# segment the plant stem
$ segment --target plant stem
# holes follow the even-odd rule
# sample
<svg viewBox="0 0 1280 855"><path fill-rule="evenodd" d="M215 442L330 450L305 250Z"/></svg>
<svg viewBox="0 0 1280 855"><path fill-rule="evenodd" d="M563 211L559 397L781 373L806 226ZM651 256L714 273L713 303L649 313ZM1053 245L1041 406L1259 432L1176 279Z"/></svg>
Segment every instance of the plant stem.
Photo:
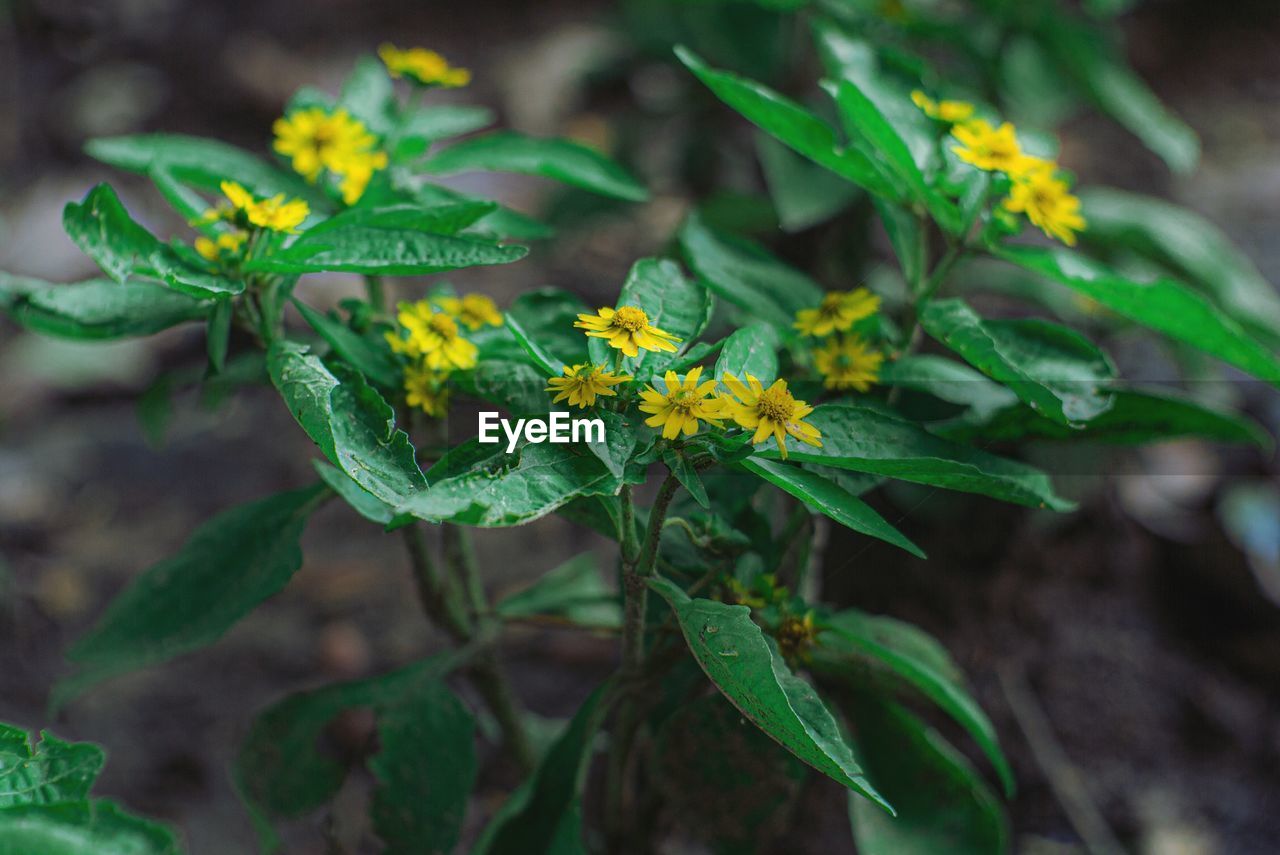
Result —
<svg viewBox="0 0 1280 855"><path fill-rule="evenodd" d="M381 277L376 275L365 275L365 287L367 300L375 311L380 314L386 311L386 297L384 284Z"/></svg>
<svg viewBox="0 0 1280 855"><path fill-rule="evenodd" d="M463 644L472 638L473 630L465 612L461 609L455 592L451 591L447 581L431 557L420 524L415 522L401 529L414 574L420 600L424 611L431 620L445 630L456 643Z"/></svg>
<svg viewBox="0 0 1280 855"><path fill-rule="evenodd" d="M652 575L662 532L670 503L680 483L670 472L662 484L650 510L645 540L637 561L630 564L624 560L624 586L625 600L624 623L624 638L622 664L624 680L638 672L643 665L644 649L644 635L648 587L646 578Z"/></svg>
<svg viewBox="0 0 1280 855"><path fill-rule="evenodd" d="M623 851L633 836L629 831L627 804L628 800L628 780L633 746L642 721L639 686L644 674L645 634L647 615L648 578L653 574L661 537L671 500L680 485L673 472L667 474L650 509L644 542L637 554L635 541L634 512L631 495L627 487L623 495L623 571L624 615L619 707L618 719L612 735L606 780L606 834L610 842L610 851Z"/></svg>

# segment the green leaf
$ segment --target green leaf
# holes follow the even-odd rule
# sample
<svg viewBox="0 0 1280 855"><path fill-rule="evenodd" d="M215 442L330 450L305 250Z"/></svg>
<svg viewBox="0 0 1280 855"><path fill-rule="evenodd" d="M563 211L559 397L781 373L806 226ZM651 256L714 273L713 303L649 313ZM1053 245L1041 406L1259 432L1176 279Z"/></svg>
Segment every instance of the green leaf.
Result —
<svg viewBox="0 0 1280 855"><path fill-rule="evenodd" d="M466 233L478 236L496 236L530 240L547 238L554 234L554 229L526 215L500 205L496 210L484 217ZM412 187L411 197L423 205L434 206L447 202L484 201L437 184L425 182Z"/></svg>
<svg viewBox="0 0 1280 855"><path fill-rule="evenodd" d="M607 682L593 691L546 753L533 774L504 802L473 848L472 855L524 855L535 852L550 855L586 855L587 850L582 838L582 819L581 810L583 779L593 753L597 733L610 705L612 682Z"/></svg>
<svg viewBox="0 0 1280 855"><path fill-rule="evenodd" d="M1243 415L1213 408L1167 389L1119 389L1114 391L1114 406L1105 413L1091 421L1081 430L1073 430L1038 416L1024 407L1016 406L981 413L976 410L952 420L938 424L936 429L940 434L957 441L971 441L976 438L999 441L1031 438L1096 441L1120 445L1155 443L1186 437L1229 443L1251 443L1268 450L1274 446L1273 440L1263 427Z"/></svg>
<svg viewBox="0 0 1280 855"><path fill-rule="evenodd" d="M369 379L383 388L398 389L402 381L402 371L387 349L380 347L368 338L356 332L342 322L321 313L295 298L291 301L303 318L325 341L336 354Z"/></svg>
<svg viewBox="0 0 1280 855"><path fill-rule="evenodd" d="M827 170L813 164L767 134L757 132L755 138L756 148L770 196L782 230L790 232L798 232L826 222L850 206L862 191L855 185L845 182L832 182Z"/></svg>
<svg viewBox="0 0 1280 855"><path fill-rule="evenodd" d="M1091 187L1081 191L1080 195L1088 227L1080 236L1085 245L1116 251L1131 251L1162 264L1175 275L1209 294L1217 305L1253 335L1275 348L1280 348L1280 297L1246 254L1234 246L1224 232L1209 221L1192 211L1157 198L1133 194L1111 188Z"/></svg>
<svg viewBox="0 0 1280 855"><path fill-rule="evenodd" d="M928 393L944 401L969 407L975 420L984 420L996 412L1008 408L1023 409L1016 394L962 363L934 355L907 355L881 366L879 382L885 385L898 386Z"/></svg>
<svg viewBox="0 0 1280 855"><path fill-rule="evenodd" d="M863 855L935 855L942 852L958 855L998 855L1009 850L1007 821L1000 803L966 759L937 732L898 705L883 698L861 695L843 706L856 728L856 751L869 776L900 811L896 818L889 818L860 799L849 798L849 809L857 851Z"/></svg>
<svg viewBox="0 0 1280 855"><path fill-rule="evenodd" d="M495 121L494 113L484 106L441 104L422 107L405 113L401 123L394 155L395 160L402 162L415 159L424 155L433 143L487 127Z"/></svg>
<svg viewBox="0 0 1280 855"><path fill-rule="evenodd" d="M565 363L549 354L531 337L517 318L508 315L506 322L506 326L533 363L536 368L540 369L547 378L561 376Z"/></svg>
<svg viewBox="0 0 1280 855"><path fill-rule="evenodd" d="M414 449L407 435L395 427L393 410L358 373L351 372L340 379L303 345L278 340L268 351L268 369L273 382L296 420L325 456L363 488L385 502L396 506L425 487L426 482L417 463Z"/></svg>
<svg viewBox="0 0 1280 855"><path fill-rule="evenodd" d="M235 761L233 772L239 791L251 809L267 819L298 817L315 809L337 794L348 771L344 763L317 748L326 726L345 710L371 706L378 717L383 751L370 762L382 786L375 793L375 813L396 809L394 800L406 795L422 798L420 787L431 782L439 787L438 802L418 819L432 825L431 832L443 840L456 836L460 823L459 802L464 803L476 771L469 715L439 681L466 659L466 651L456 651L427 659L383 675L291 694L257 715ZM392 736L389 746L383 729L404 727L406 715L437 736L429 750L411 749L407 759L401 738L410 736L415 744L423 737L422 731ZM407 788L394 793L387 792L386 781L395 778ZM417 775L406 779L405 759L417 765Z"/></svg>
<svg viewBox="0 0 1280 855"><path fill-rule="evenodd" d="M486 240L405 229L380 228L364 225L353 225L312 233L305 233L284 249L272 255L251 260L243 266L249 272L302 273L325 271L338 271L371 274L405 276L442 272L480 265L505 264L522 259L528 252L526 247L515 245L499 245Z"/></svg>
<svg viewBox="0 0 1280 855"><path fill-rule="evenodd" d="M350 477L339 469L319 459L312 461L313 467L324 482L361 516L368 520L388 527L396 517L395 509L363 488Z"/></svg>
<svg viewBox="0 0 1280 855"><path fill-rule="evenodd" d="M761 458L750 457L738 462L739 467L756 475L804 502L812 511L823 514L853 530L895 545L922 559L927 557L924 552L879 515L876 511L835 482L809 470Z"/></svg>
<svg viewBox="0 0 1280 855"><path fill-rule="evenodd" d="M792 324L797 310L817 306L824 296L823 289L806 275L784 263L760 247L745 240L717 233L706 225L695 211L689 215L678 235L688 265L712 292L763 320L770 322L786 337L793 336Z"/></svg>
<svg viewBox="0 0 1280 855"><path fill-rule="evenodd" d="M478 769L474 719L464 704L439 680L418 684L378 711L379 752L369 760L369 768L377 782L370 813L375 831L386 845L385 855L417 855L424 852L450 852L457 843Z"/></svg>
<svg viewBox="0 0 1280 855"><path fill-rule="evenodd" d="M926 181L906 143L872 100L849 80L840 80L829 89L836 99L847 133L872 161L882 163L884 171L905 190L906 195L923 205L942 229L955 234L962 229L960 213L956 206L931 187Z"/></svg>
<svg viewBox="0 0 1280 855"><path fill-rule="evenodd" d="M704 484L696 469L685 454L673 448L667 448L663 451L662 458L670 471L698 504L703 508L710 509L710 501Z"/></svg>
<svg viewBox="0 0 1280 855"><path fill-rule="evenodd" d="M357 61L351 73L344 82L336 106L345 109L353 116L363 122L368 129L378 136L386 136L392 128L396 106L392 81L381 61L371 56L362 56Z"/></svg>
<svg viewBox="0 0 1280 855"><path fill-rule="evenodd" d="M1039 319L996 320L982 319L960 299L930 301L919 317L924 329L983 373L1010 389L1039 414L1070 427L1078 427L1104 413L1112 406L1113 400L1108 387L1115 378L1115 369L1107 355L1074 330Z"/></svg>
<svg viewBox="0 0 1280 855"><path fill-rule="evenodd" d="M432 174L451 174L470 171L511 172L545 177L604 196L630 201L645 201L649 196L647 189L612 160L593 149L567 139L539 139L512 132L497 132L455 144L429 158L418 168Z"/></svg>
<svg viewBox="0 0 1280 855"><path fill-rule="evenodd" d="M109 800L50 805L27 805L0 811L0 855L128 855L178 855L180 850L172 832L159 824L129 815Z"/></svg>
<svg viewBox="0 0 1280 855"><path fill-rule="evenodd" d="M1075 22L1061 15L1050 15L1038 35L1062 66L1076 78L1098 106L1140 139L1152 151L1159 155L1174 172L1187 174L1195 168L1200 152L1199 140L1193 130L1165 108L1158 98L1137 75L1116 58L1094 26Z"/></svg>
<svg viewBox="0 0 1280 855"><path fill-rule="evenodd" d="M93 158L126 171L145 174L158 170L179 181L212 192L218 192L222 180L234 180L259 197L269 197L281 193L306 200L314 212L328 212L335 206L322 190L295 174L275 167L241 149L212 139L170 134L144 134L95 139L86 144L86 151Z"/></svg>
<svg viewBox="0 0 1280 855"><path fill-rule="evenodd" d="M557 362L573 365L589 361L587 340L580 330L573 327L579 313L587 313L591 311L579 297L563 290L551 288L543 288L524 292L509 307L506 314L507 319L516 321L516 326L543 354L553 368ZM559 375L558 369L552 375Z"/></svg>
<svg viewBox="0 0 1280 855"><path fill-rule="evenodd" d="M1125 279L1083 255L1060 248L1047 249L1022 246L1004 246L992 250L996 256L1025 269L1057 281L1137 323L1210 354L1274 385L1280 386L1280 357L1271 349L1248 337L1240 325L1219 311L1202 296L1179 282L1162 278L1147 282L1138 282Z"/></svg>
<svg viewBox="0 0 1280 855"><path fill-rule="evenodd" d="M981 494L1022 505L1065 511L1074 508L1074 503L1056 496L1046 474L1030 466L950 442L927 432L914 423L882 412L849 404L832 403L818 406L806 420L821 431L822 447L816 448L795 442L789 443L789 459L891 477L937 487ZM780 457L770 438L761 446L763 454L771 458Z"/></svg>
<svg viewBox="0 0 1280 855"><path fill-rule="evenodd" d="M442 235L453 235L473 225L497 209L496 203L480 200L461 200L457 201L444 201L434 205L410 204L394 204L375 207L356 207L347 209L309 228L305 233L308 238L313 239L321 235L351 227L363 227L373 229L419 231Z"/></svg>
<svg viewBox="0 0 1280 855"><path fill-rule="evenodd" d="M545 391L549 374L524 362L516 362L504 359L482 359L471 369L464 372L455 372L450 379L462 394L499 405L515 416L544 415L551 409L551 395Z"/></svg>
<svg viewBox="0 0 1280 855"><path fill-rule="evenodd" d="M892 814L894 810L868 782L840 733L837 723L812 686L791 672L773 643L750 618L750 608L699 598L691 599L673 582L659 577L650 579L648 584L670 604L693 655L715 685L754 724L797 757L849 789L862 794Z"/></svg>
<svg viewBox="0 0 1280 855"><path fill-rule="evenodd" d="M502 436L497 444L483 445L475 438L448 453L427 472L430 487L399 506L401 511L431 522L445 521L482 527L502 527L522 524L544 516L579 496L616 494L623 480L586 448L575 445L523 442L510 454L506 453L506 439ZM606 431L606 440L613 440L615 436Z"/></svg>
<svg viewBox="0 0 1280 855"><path fill-rule="evenodd" d="M758 127L798 153L836 174L874 193L897 201L901 201L901 194L883 178L875 163L857 149L846 147L838 140L834 130L810 111L763 85L732 73L711 68L695 54L682 46L676 46L675 51L677 56L715 95Z"/></svg>
<svg viewBox="0 0 1280 855"><path fill-rule="evenodd" d="M727 372L744 381L748 375L755 377L768 387L778 374L778 362L777 351L780 346L779 336L773 326L763 323L755 323L738 329L727 337L722 347L714 369L714 377L719 381Z"/></svg>
<svg viewBox="0 0 1280 855"><path fill-rule="evenodd" d="M179 291L199 298L222 297L240 293L245 285L189 267L170 247L162 243L131 218L110 185L99 184L89 192L82 203L69 203L64 210L63 224L69 238L113 280L123 282L135 274L156 279Z"/></svg>
<svg viewBox="0 0 1280 855"><path fill-rule="evenodd" d="M813 666L818 673L846 680L866 680L865 669L859 661L869 658L920 692L954 719L975 741L994 766L1007 792L1011 795L1015 786L1012 771L1000 748L994 726L963 685L963 677L943 647L918 628L891 618L874 616L857 610L846 610L821 621L819 641L813 652Z"/></svg>
<svg viewBox="0 0 1280 855"><path fill-rule="evenodd" d="M522 617L540 615L550 615L564 618L572 623L595 627L619 627L623 621L617 595L605 585L595 558L591 553L582 553L543 575L531 585L505 597L494 607L497 613L505 617Z"/></svg>
<svg viewBox="0 0 1280 855"><path fill-rule="evenodd" d="M664 370L689 348L709 323L713 306L711 296L703 284L684 275L678 264L671 260L647 258L634 263L621 289L617 305L637 306L643 309L652 325L671 334L680 340L675 353L641 351L638 356L629 361L647 376L652 376ZM593 339L594 346L606 345L603 340ZM603 358L595 358L596 363L608 362Z"/></svg>
<svg viewBox="0 0 1280 855"><path fill-rule="evenodd" d="M26 731L0 722L0 827L3 823L4 810L19 805L77 802L88 799L91 789L105 762L105 756L101 748L91 743L72 743L63 741L46 732L41 732L39 742L32 748Z"/></svg>
<svg viewBox="0 0 1280 855"><path fill-rule="evenodd" d="M54 691L54 706L60 705L93 684L116 675L165 661L215 642L238 621L285 586L303 560L298 541L310 515L327 491L319 485L268 497L219 514L196 530L177 554L145 570L112 603L92 629L69 649L67 657L81 668L76 674L59 682Z"/></svg>
<svg viewBox="0 0 1280 855"><path fill-rule="evenodd" d="M149 335L185 322L204 319L209 313L210 304L151 282L132 280L121 283L108 280L94 280L71 284L57 284L0 273L0 308L18 324L40 334L81 340L105 340Z"/></svg>
<svg viewBox="0 0 1280 855"><path fill-rule="evenodd" d="M912 159L921 172L928 174L938 167L937 125L915 106L910 96L919 79L908 71L903 75L893 48L889 47L882 52L870 38L859 38L839 23L816 16L813 22L813 35L818 54L827 75L833 80L853 85L871 103L896 136L906 144ZM855 138L861 135L861 130L848 122L855 114L842 113L848 133Z"/></svg>

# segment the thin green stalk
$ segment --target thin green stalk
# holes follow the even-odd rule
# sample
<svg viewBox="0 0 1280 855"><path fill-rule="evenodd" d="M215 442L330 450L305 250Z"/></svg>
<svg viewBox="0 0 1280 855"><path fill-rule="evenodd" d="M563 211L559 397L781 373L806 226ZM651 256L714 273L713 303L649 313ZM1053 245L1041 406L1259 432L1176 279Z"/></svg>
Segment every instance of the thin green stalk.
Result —
<svg viewBox="0 0 1280 855"><path fill-rule="evenodd" d="M387 310L385 287L381 276L374 275L365 275L365 287L367 300L376 313L382 314Z"/></svg>
<svg viewBox="0 0 1280 855"><path fill-rule="evenodd" d="M612 851L622 851L633 837L626 808L633 746L643 719L639 686L644 674L645 636L648 591L647 578L653 575L661 537L671 500L680 485L673 473L667 474L650 509L644 542L636 553L634 526L631 521L624 522L623 571L624 614L619 709L618 719L613 731L606 777L605 810L606 833ZM633 514L631 494L627 491L623 496L624 519Z"/></svg>

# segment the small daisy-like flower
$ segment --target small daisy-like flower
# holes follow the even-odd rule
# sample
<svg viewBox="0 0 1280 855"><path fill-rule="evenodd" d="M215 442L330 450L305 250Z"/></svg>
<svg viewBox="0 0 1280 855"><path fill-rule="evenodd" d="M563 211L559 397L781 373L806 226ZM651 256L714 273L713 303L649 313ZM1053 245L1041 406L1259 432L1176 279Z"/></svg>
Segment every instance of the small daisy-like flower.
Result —
<svg viewBox="0 0 1280 855"><path fill-rule="evenodd" d="M478 351L476 345L461 336L456 322L447 313L435 311L427 302L410 303L403 303L398 307L397 320L406 335L395 332L387 332L385 336L393 351L414 359L421 359L427 368L437 370L470 369L477 363Z"/></svg>
<svg viewBox="0 0 1280 855"><path fill-rule="evenodd" d="M681 434L692 435L698 431L700 420L719 425L722 416L723 402L713 395L718 383L713 379L699 383L702 367L695 367L682 380L672 371L667 371L664 377L666 392L660 392L650 385L641 393L640 411L651 414L645 422L649 427L662 427L662 437L673 440Z"/></svg>
<svg viewBox="0 0 1280 855"><path fill-rule="evenodd" d="M437 86L445 88L456 88L465 86L471 81L471 73L468 69L451 66L446 59L437 52L418 47L401 50L390 44L382 44L378 50L378 54L392 77L397 78L405 77L423 86Z"/></svg>
<svg viewBox="0 0 1280 855"><path fill-rule="evenodd" d="M318 106L297 110L276 120L273 125L275 151L291 159L292 168L311 182L316 181L324 169L340 173L346 161L351 155L372 152L377 147L377 139L362 122L354 118L343 108L330 112Z"/></svg>
<svg viewBox="0 0 1280 855"><path fill-rule="evenodd" d="M802 420L814 411L807 403L795 399L788 390L786 381L778 379L767 390L758 379L748 373L745 384L733 375L725 373L723 381L737 400L724 398L728 413L739 426L754 432L751 442L758 445L772 437L776 439L779 451L784 460L787 456L785 441L787 434L811 446L821 447L820 430Z"/></svg>
<svg viewBox="0 0 1280 855"><path fill-rule="evenodd" d="M616 392L610 387L632 380L631 376L609 372L600 366L588 364L564 366L563 376L550 378L545 391L558 393L553 397L553 404L568 400L569 404L584 409L595 404L597 396L615 396Z"/></svg>
<svg viewBox="0 0 1280 855"><path fill-rule="evenodd" d="M911 98L914 104L926 114L929 118L952 124L968 121L974 115L975 109L972 103L955 100L947 100L935 101L928 97L922 90L914 90L911 94Z"/></svg>
<svg viewBox="0 0 1280 855"><path fill-rule="evenodd" d="M1080 212L1081 201L1070 192L1070 187L1066 181L1056 177L1056 167L1052 162L1040 161L1015 178L1009 196L1004 202L1004 209L1014 213L1022 213L1048 236L1059 240L1070 247L1076 245L1076 233L1084 230L1087 224Z"/></svg>
<svg viewBox="0 0 1280 855"><path fill-rule="evenodd" d="M308 204L300 199L286 200L285 194L278 194L268 199L257 200L247 189L235 182L224 181L219 185L231 208L220 207L207 212L201 219L206 222L222 219L235 220L242 216L248 224L278 232L292 232L306 219L310 212Z"/></svg>
<svg viewBox="0 0 1280 855"><path fill-rule="evenodd" d="M823 338L835 331L847 331L856 322L877 313L881 299L864 287L852 291L827 293L818 308L797 311L794 327L805 335Z"/></svg>
<svg viewBox="0 0 1280 855"><path fill-rule="evenodd" d="M406 367L403 379L406 403L411 407L419 408L428 415L435 418L442 418L447 415L450 393L446 385L447 372L435 371L419 366L411 365Z"/></svg>
<svg viewBox="0 0 1280 855"><path fill-rule="evenodd" d="M214 262L225 256L235 256L240 252L248 237L247 232L238 231L221 233L214 240L204 236L197 237L194 242L194 249L202 257L209 261Z"/></svg>
<svg viewBox="0 0 1280 855"><path fill-rule="evenodd" d="M952 147L952 151L962 160L984 171L1001 171L1011 174L1017 173L1023 165L1024 157L1013 125L1007 122L994 129L986 120L977 119L954 127L951 134L961 145Z"/></svg>
<svg viewBox="0 0 1280 855"><path fill-rule="evenodd" d="M621 350L625 356L636 357L640 350L675 352L680 339L651 325L646 311L634 306L623 306L616 309L600 308L597 314L579 314L574 326L586 330L586 336L605 339L610 346Z"/></svg>
<svg viewBox="0 0 1280 855"><path fill-rule="evenodd" d="M471 330L476 331L487 325L497 327L503 325L503 316L492 299L482 294L468 294L460 298L448 296L437 297L433 300L437 306Z"/></svg>
<svg viewBox="0 0 1280 855"><path fill-rule="evenodd" d="M859 392L866 392L878 381L880 368L885 355L869 347L858 335L850 335L837 339L832 339L814 351L815 366L824 379L824 386L829 389L853 389Z"/></svg>

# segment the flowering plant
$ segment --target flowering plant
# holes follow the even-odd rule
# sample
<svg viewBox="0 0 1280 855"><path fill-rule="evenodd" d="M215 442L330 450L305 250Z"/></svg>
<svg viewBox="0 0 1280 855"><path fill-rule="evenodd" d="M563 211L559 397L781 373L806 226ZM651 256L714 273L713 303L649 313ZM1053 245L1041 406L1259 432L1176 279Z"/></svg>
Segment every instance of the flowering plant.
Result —
<svg viewBox="0 0 1280 855"><path fill-rule="evenodd" d="M318 451L316 482L221 513L196 531L178 554L144 571L68 654L79 670L54 691L58 706L103 680L206 647L287 583L303 562L299 539L313 511L332 498L404 541L425 612L453 647L387 674L291 694L253 719L233 774L269 850L279 846L272 823L307 816L335 798L349 770L316 750L318 734L344 709L373 708L379 744L360 759L371 773L370 827L389 852L450 851L459 844L478 767L478 721L527 775L471 845L477 853L619 851L650 846L654 815L680 815L691 750L713 746L718 770L692 770L701 788L763 786L765 802L713 825L720 850L748 849L780 819L807 775L822 775L848 790L857 845L867 852L924 851L943 838L951 851L998 852L1008 845L1001 806L982 774L898 697L933 704L972 739L1007 794L1014 781L993 729L948 653L921 629L886 617L827 607L815 593L821 534L828 520L923 559L918 545L861 497L890 479L975 494L1032 508L1070 511L1042 469L986 449L993 442L1034 438L1131 443L1191 435L1232 442L1267 442L1248 419L1179 394L1124 384L1110 356L1081 333L1049 319L987 319L961 298L941 295L975 262L996 263L1074 292L1093 317L1118 318L1273 383L1280 382L1280 313L1244 312L1210 270L1147 222L1119 225L1127 208L1083 205L1044 137L1029 138L968 93L939 92L917 73L869 67L843 24L824 21L817 30L842 135L807 107L679 48L680 61L715 94L769 136L869 201L897 258L902 291L894 296L851 283L838 292L696 210L684 218L672 256L637 260L611 305L593 309L564 289L527 290L507 306L437 284L421 299L389 305L383 279L515 262L548 230L527 216L430 182L430 176L482 168L538 174L620 201L644 201L646 189L613 160L571 141L492 132L436 147L490 122L486 110L420 104L425 88L465 86L471 77L433 52L388 46L359 64L337 98L304 89L275 124L272 162L215 141L158 134L94 141L88 150L105 163L146 175L196 232L192 240L161 241L136 222L107 184L65 209L65 230L108 277L65 286L0 276L0 307L21 326L48 335L97 340L146 335L194 321L207 329L209 379L242 370L273 387ZM621 664L541 751L495 645L508 626L533 619L619 637ZM134 852L173 852L173 837L89 798L90 773L55 786L58 763L29 762L38 753L74 756L78 746L0 732L0 752L17 756L30 782L0 808L0 851L15 833L87 841L77 852L99 851L107 835L132 835ZM527 524L556 513L617 544L612 589L589 558L576 559L494 603L471 548L471 530ZM510 452L472 439L447 449L445 426L453 397L473 398L526 417L564 406L604 421L603 442L555 444L525 439ZM367 296L328 314L310 305L304 276L329 270L366 276ZM1143 255L1167 274L1136 276L1111 260L1122 251ZM600 732L608 732L607 759L593 772ZM1035 244L1015 240L1028 223L1045 236ZM83 750L78 761L95 773L102 757ZM591 774L603 776L598 796L584 786Z"/></svg>

